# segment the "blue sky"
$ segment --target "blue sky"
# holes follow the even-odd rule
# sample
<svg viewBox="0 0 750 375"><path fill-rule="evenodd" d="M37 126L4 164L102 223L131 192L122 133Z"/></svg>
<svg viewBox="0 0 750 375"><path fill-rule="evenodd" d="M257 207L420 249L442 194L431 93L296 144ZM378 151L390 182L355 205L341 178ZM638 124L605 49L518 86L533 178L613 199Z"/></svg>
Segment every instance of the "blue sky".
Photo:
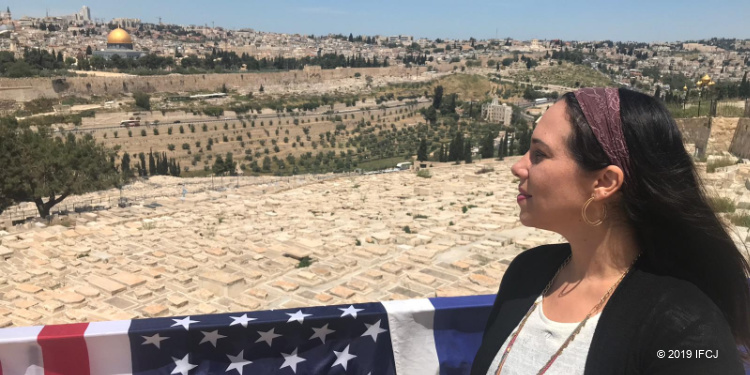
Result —
<svg viewBox="0 0 750 375"><path fill-rule="evenodd" d="M50 16L77 12L83 4L89 6L93 17L108 20L117 17L139 18L146 22L157 22L160 15L164 23L187 24L204 24L236 28L247 27L264 31L321 35L331 33L373 35L411 35L417 37L467 38L472 36L478 39L500 37L581 40L601 39L647 41L670 41L716 37L750 38L750 0L697 1L693 0L657 0L603 1L581 0L556 1L458 0L407 1L281 0L250 1L224 0L148 0L89 1L85 4L78 0L6 0L0 7L10 6L15 18L25 15L42 17L48 8Z"/></svg>

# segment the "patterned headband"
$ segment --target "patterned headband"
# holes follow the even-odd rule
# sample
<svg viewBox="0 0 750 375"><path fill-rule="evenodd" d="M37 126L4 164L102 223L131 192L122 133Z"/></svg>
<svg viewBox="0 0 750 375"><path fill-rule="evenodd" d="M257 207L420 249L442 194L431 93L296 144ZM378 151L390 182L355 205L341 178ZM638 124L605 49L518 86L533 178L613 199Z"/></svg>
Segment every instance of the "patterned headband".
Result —
<svg viewBox="0 0 750 375"><path fill-rule="evenodd" d="M577 99L587 121L595 136L612 163L622 170L626 178L630 175L630 165L629 154L623 133L620 112L620 100L617 88L583 88L573 92Z"/></svg>

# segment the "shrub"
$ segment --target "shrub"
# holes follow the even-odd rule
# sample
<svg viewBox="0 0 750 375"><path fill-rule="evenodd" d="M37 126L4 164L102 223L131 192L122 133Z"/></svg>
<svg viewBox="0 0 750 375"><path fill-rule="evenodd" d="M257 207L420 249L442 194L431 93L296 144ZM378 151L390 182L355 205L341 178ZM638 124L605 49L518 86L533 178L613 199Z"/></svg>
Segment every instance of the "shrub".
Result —
<svg viewBox="0 0 750 375"><path fill-rule="evenodd" d="M404 226L403 229L405 233L410 234L411 232L410 227L408 226Z"/></svg>
<svg viewBox="0 0 750 375"><path fill-rule="evenodd" d="M734 214L728 216L729 219L734 225L746 227L750 227L750 215L746 214Z"/></svg>
<svg viewBox="0 0 750 375"><path fill-rule="evenodd" d="M187 143L183 143L182 145L182 149L184 150L188 150L190 149L190 145Z"/></svg>
<svg viewBox="0 0 750 375"><path fill-rule="evenodd" d="M299 265L298 263L297 268L305 268L310 266L313 262L313 260L308 256L303 256L299 261Z"/></svg>
<svg viewBox="0 0 750 375"><path fill-rule="evenodd" d="M141 136L145 137L147 134L146 130L144 129L142 129L141 132Z"/></svg>
<svg viewBox="0 0 750 375"><path fill-rule="evenodd" d="M726 212L731 213L735 212L736 207L731 199L722 197L710 197L709 202L710 206L714 209L714 211L719 213Z"/></svg>
<svg viewBox="0 0 750 375"><path fill-rule="evenodd" d="M175 149L175 145L173 144L168 144L168 146L167 146L169 151L174 151Z"/></svg>
<svg viewBox="0 0 750 375"><path fill-rule="evenodd" d="M717 170L716 169L736 164L737 162L738 161L731 159L733 158L724 158L722 159L716 160L708 163L706 167L706 172L709 173L713 173Z"/></svg>

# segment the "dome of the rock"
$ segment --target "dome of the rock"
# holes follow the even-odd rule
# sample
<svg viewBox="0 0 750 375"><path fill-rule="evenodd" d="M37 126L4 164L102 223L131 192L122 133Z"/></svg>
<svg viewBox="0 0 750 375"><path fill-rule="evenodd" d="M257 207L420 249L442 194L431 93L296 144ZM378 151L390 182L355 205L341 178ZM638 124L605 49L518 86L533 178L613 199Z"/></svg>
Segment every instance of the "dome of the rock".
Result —
<svg viewBox="0 0 750 375"><path fill-rule="evenodd" d="M132 40L128 32L118 27L110 32L107 38L108 45L132 45Z"/></svg>

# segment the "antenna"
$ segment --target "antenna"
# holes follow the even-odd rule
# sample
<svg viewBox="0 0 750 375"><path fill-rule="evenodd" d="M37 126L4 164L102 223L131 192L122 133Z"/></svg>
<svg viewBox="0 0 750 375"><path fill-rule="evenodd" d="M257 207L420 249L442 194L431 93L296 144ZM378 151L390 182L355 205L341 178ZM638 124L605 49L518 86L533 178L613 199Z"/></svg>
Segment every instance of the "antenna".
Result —
<svg viewBox="0 0 750 375"><path fill-rule="evenodd" d="M162 23L162 18L163 17L159 16L157 17L159 21L159 25L163 24Z"/></svg>

